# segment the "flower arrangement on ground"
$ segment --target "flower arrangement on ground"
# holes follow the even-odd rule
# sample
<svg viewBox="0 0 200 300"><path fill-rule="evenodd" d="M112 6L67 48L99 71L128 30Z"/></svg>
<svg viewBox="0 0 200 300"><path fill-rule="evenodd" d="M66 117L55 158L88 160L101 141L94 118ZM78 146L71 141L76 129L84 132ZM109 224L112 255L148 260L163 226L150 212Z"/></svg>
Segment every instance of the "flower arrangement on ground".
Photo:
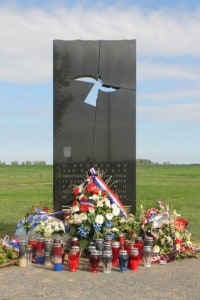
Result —
<svg viewBox="0 0 200 300"><path fill-rule="evenodd" d="M25 217L18 222L16 227L17 227L15 234L15 236L33 235L36 233L40 234L42 236L47 238L52 236L52 234L63 234L65 231L65 227L63 221L55 217L54 217L57 213L61 213L60 212L56 212L52 213L50 209L46 206L41 209L39 208L39 204L37 203L32 207L30 211L25 214Z"/></svg>
<svg viewBox="0 0 200 300"><path fill-rule="evenodd" d="M189 225L187 220L183 218L174 210L171 211L167 205L163 204L162 199L158 199L158 208L150 208L143 212L141 224L141 228L144 232L144 235L149 235L153 237L154 241L154 245L153 249L154 255L164 259L168 261L172 260L176 258L181 258L195 256L198 250L192 246L191 237L191 233L189 230L188 225Z"/></svg>
<svg viewBox="0 0 200 300"><path fill-rule="evenodd" d="M48 215L50 212L49 208L46 206L41 209L40 207L39 209L39 203L37 203L33 205L29 211L25 213L25 216L17 222L15 235L25 235L27 234L38 225L39 225L42 220L46 220L48 217Z"/></svg>
<svg viewBox="0 0 200 300"><path fill-rule="evenodd" d="M125 233L129 235L137 235L139 229L139 225L133 214L128 213L128 212L115 193L114 194L93 168L90 171L90 176L81 184L73 188L73 199L71 207L71 215L68 220L70 227L70 235L79 237L80 246L83 251L87 249L89 244L97 238L103 238L107 235L111 235L114 240L120 233Z"/></svg>

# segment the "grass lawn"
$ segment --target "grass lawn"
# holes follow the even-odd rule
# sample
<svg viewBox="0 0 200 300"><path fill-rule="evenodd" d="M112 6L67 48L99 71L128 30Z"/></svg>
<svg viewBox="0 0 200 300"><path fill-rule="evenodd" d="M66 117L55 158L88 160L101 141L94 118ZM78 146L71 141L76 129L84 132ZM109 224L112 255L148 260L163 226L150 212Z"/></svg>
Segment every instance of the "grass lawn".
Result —
<svg viewBox="0 0 200 300"><path fill-rule="evenodd" d="M169 204L170 208L175 208L180 215L189 221L190 229L193 235L193 239L200 241L199 221L200 207L200 165L145 165L137 167L137 206L143 204L147 208L154 207L156 202L159 197L162 198L165 204Z"/></svg>
<svg viewBox="0 0 200 300"><path fill-rule="evenodd" d="M199 224L200 201L200 165L141 165L137 167L137 208L141 204L146 208L155 207L158 196L163 199L164 203L168 204L179 212L183 217L188 219L194 240L200 241L200 232L198 228ZM53 207L53 166L18 166L9 165L5 166L0 166L0 238L6 234L13 235L16 223L34 204L39 203L41 207L45 205Z"/></svg>
<svg viewBox="0 0 200 300"><path fill-rule="evenodd" d="M53 185L53 171L52 166L9 166L0 166L0 238L6 234L12 235L14 233L15 229L16 222L23 217L25 213L31 209L33 204L39 203L42 205L40 206L47 205L52 208L53 191L52 193Z"/></svg>

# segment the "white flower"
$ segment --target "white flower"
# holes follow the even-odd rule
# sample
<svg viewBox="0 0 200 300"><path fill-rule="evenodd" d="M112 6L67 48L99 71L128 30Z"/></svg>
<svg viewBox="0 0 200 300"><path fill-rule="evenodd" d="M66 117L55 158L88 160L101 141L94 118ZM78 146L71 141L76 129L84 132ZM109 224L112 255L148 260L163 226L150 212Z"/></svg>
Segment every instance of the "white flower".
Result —
<svg viewBox="0 0 200 300"><path fill-rule="evenodd" d="M191 236L191 232L185 232L185 238L188 242L190 240Z"/></svg>
<svg viewBox="0 0 200 300"><path fill-rule="evenodd" d="M120 214L120 210L118 206L114 203L113 205L112 203L112 212L114 216L118 216Z"/></svg>
<svg viewBox="0 0 200 300"><path fill-rule="evenodd" d="M161 245L163 245L164 247L165 243L165 238L162 238L161 241Z"/></svg>
<svg viewBox="0 0 200 300"><path fill-rule="evenodd" d="M167 241L169 244L173 244L173 241L171 237L169 236L167 237Z"/></svg>
<svg viewBox="0 0 200 300"><path fill-rule="evenodd" d="M65 232L65 227L63 222L60 222L59 225L59 231L61 231Z"/></svg>
<svg viewBox="0 0 200 300"><path fill-rule="evenodd" d="M103 207L104 205L104 201L99 199L98 201L97 199L97 205L96 203L97 207Z"/></svg>
<svg viewBox="0 0 200 300"><path fill-rule="evenodd" d="M52 223L51 221L52 228L55 228L55 231L57 229L59 224L57 223L59 222L54 221Z"/></svg>
<svg viewBox="0 0 200 300"><path fill-rule="evenodd" d="M88 219L86 214L85 213L81 213L80 216L81 222L87 220Z"/></svg>
<svg viewBox="0 0 200 300"><path fill-rule="evenodd" d="M120 222L121 224L126 222L126 220L123 216L120 220Z"/></svg>
<svg viewBox="0 0 200 300"><path fill-rule="evenodd" d="M44 229L45 232L52 233L52 229L51 224L48 224Z"/></svg>
<svg viewBox="0 0 200 300"><path fill-rule="evenodd" d="M107 213L106 216L107 221L108 220L112 220L113 216L113 214L111 213Z"/></svg>
<svg viewBox="0 0 200 300"><path fill-rule="evenodd" d="M94 214L95 213L95 209L93 207L89 207L88 211L90 211L88 212Z"/></svg>
<svg viewBox="0 0 200 300"><path fill-rule="evenodd" d="M104 220L104 217L101 215L97 215L95 219L95 223L98 224L103 224Z"/></svg>
<svg viewBox="0 0 200 300"><path fill-rule="evenodd" d="M153 248L153 252L157 254L161 253L160 252L160 247L157 245L156 244Z"/></svg>
<svg viewBox="0 0 200 300"><path fill-rule="evenodd" d="M111 206L110 200L107 198L106 197L104 201L105 203L105 207L106 207L110 208Z"/></svg>
<svg viewBox="0 0 200 300"><path fill-rule="evenodd" d="M115 227L114 227L110 230L113 232L120 232L118 231L120 230Z"/></svg>
<svg viewBox="0 0 200 300"><path fill-rule="evenodd" d="M81 216L78 214L74 214L73 217L73 223L76 224L81 224L82 222Z"/></svg>
<svg viewBox="0 0 200 300"><path fill-rule="evenodd" d="M192 242L190 241L186 241L185 245L188 247L192 247Z"/></svg>
<svg viewBox="0 0 200 300"><path fill-rule="evenodd" d="M88 198L94 200L92 201L97 201L99 198L99 196L95 194L94 194Z"/></svg>

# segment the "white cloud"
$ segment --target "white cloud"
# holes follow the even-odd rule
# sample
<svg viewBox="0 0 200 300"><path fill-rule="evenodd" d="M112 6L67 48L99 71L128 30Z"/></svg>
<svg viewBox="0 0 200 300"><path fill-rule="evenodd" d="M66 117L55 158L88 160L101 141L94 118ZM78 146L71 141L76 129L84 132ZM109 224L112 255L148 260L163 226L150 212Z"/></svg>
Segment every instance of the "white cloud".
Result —
<svg viewBox="0 0 200 300"><path fill-rule="evenodd" d="M178 56L183 55L196 57L200 55L200 37L199 33L200 23L200 11L192 12L152 11L143 13L143 11L134 8L112 7L96 7L90 9L80 5L72 7L58 7L53 10L47 10L36 8L23 9L15 8L1 7L0 14L0 36L1 40L0 53L0 80L19 82L35 82L52 80L52 43L53 39L62 39L66 40L75 39L130 39L137 38L137 54L140 56ZM189 69L188 73L186 69L174 66L167 66L165 75L169 74L173 71L174 76L185 78L192 78L196 76L196 70ZM146 70L141 64L140 78L145 78L152 69L151 64L147 64ZM156 65L153 72L153 77L160 76L162 66Z"/></svg>
<svg viewBox="0 0 200 300"><path fill-rule="evenodd" d="M149 62L148 60L144 60L141 62L139 62L137 70L137 78L140 80L144 80L149 79L153 80L158 78L161 79L165 78L170 79L195 80L199 80L200 78L200 70L199 66L194 64L189 64L187 61L187 64L169 63L164 62L164 61L159 63L155 61Z"/></svg>
<svg viewBox="0 0 200 300"><path fill-rule="evenodd" d="M159 106L138 106L137 108L138 116L138 120L156 121L188 121L199 122L200 120L200 103L194 103L190 104L171 105Z"/></svg>
<svg viewBox="0 0 200 300"><path fill-rule="evenodd" d="M160 93L142 93L138 96L139 100L175 100L179 99L182 100L187 98L192 100L195 99L200 99L200 90L199 88L195 88L193 89L184 89L173 91L164 92Z"/></svg>

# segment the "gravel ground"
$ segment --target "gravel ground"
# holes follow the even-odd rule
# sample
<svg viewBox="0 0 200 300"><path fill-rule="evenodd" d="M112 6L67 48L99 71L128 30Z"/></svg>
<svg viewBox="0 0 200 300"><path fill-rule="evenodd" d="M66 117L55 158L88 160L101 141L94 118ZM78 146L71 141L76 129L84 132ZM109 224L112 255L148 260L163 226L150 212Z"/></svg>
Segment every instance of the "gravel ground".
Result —
<svg viewBox="0 0 200 300"><path fill-rule="evenodd" d="M71 299L92 300L117 299L134 299L143 300L148 299L171 300L175 299L200 300L200 259L193 258L172 262L165 265L154 264L151 268L147 268L140 266L137 272L129 270L124 273L120 273L118 268L113 268L111 274L103 274L101 267L98 273L92 273L87 270L87 262L82 262L78 271L73 273L68 271L67 266L64 266L63 270L59 272L53 271L51 267L47 267L40 265L33 264L29 267L24 268L17 266L11 266L0 269L0 300L6 300L17 299L21 300L42 299L58 300Z"/></svg>

